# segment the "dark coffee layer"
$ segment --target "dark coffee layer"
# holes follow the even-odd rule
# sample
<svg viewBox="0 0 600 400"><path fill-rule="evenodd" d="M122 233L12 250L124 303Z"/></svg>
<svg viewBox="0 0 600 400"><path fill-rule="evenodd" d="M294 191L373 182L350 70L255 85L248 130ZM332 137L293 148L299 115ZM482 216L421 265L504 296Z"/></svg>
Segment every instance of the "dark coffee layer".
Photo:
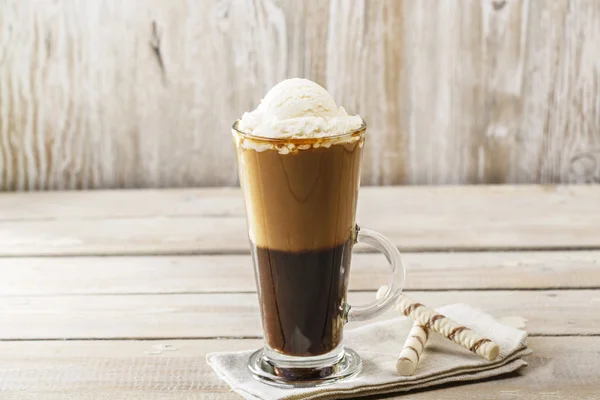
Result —
<svg viewBox="0 0 600 400"><path fill-rule="evenodd" d="M330 248L342 244L351 237L355 221L357 194L359 185L360 165L363 138L359 132L354 141L345 143L331 144L326 141L312 145L297 145L288 154L281 150L288 148L254 150L236 143L241 186L244 192L250 239L260 247L285 251L299 251Z"/></svg>
<svg viewBox="0 0 600 400"><path fill-rule="evenodd" d="M258 247L252 244L252 253L256 270L257 285L266 342L272 349L287 355L300 356L315 356L330 352L341 343L344 320L344 307L348 282L352 244L351 240L330 249L299 252L287 252Z"/></svg>

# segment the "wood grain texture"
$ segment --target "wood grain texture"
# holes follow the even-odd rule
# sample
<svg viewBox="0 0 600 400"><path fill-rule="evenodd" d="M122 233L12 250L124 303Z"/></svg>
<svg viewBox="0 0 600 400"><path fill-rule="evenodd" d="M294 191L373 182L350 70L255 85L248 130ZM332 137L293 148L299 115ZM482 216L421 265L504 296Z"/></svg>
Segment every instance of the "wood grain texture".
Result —
<svg viewBox="0 0 600 400"><path fill-rule="evenodd" d="M252 292L256 290L252 261L249 255L217 255L209 256L73 257L0 258L0 296L34 296L104 294L174 294L197 293ZM492 252L470 253L407 253L403 255L408 267L405 290L540 289L573 289L600 288L600 252L596 251L546 252ZM350 290L376 290L387 282L388 276L385 257L377 254L354 254L352 261Z"/></svg>
<svg viewBox="0 0 600 400"><path fill-rule="evenodd" d="M297 1L289 0L170 1L154 0L120 2L112 0L39 2L34 0L5 0L0 3L0 190L76 189L131 187L176 187L198 185L237 185L237 173L228 128L244 111L254 108L269 88L286 77L305 76L327 87L339 103L362 115L369 122L369 136L365 150L362 184L444 183L600 182L600 9L596 0L468 0L457 2L450 0Z"/></svg>
<svg viewBox="0 0 600 400"><path fill-rule="evenodd" d="M97 295L75 296L17 296L0 298L0 339L71 339L94 338L203 338L226 337L260 337L262 333L260 323L257 296L253 293L202 294ZM532 335L600 335L600 290L552 291L462 291L410 292L410 296L433 308L452 303L467 303L474 304L498 318L520 317L526 320L527 331ZM375 291L365 292L350 292L349 304L365 304L374 301ZM394 310L388 310L382 318L399 316ZM352 323L357 326L363 323Z"/></svg>
<svg viewBox="0 0 600 400"><path fill-rule="evenodd" d="M489 16L481 7L484 2L476 1L461 2L459 7L452 1L437 2L433 1L415 2L409 0L403 2L405 13L403 39L407 51L404 59L407 70L406 89L399 99L404 114L408 116L400 128L407 138L409 151L403 156L407 161L410 172L408 182L413 183L445 183L482 182L486 179L480 179L478 153L485 131L483 86L485 81L482 69L483 65L482 44L483 39L482 19Z"/></svg>
<svg viewBox="0 0 600 400"><path fill-rule="evenodd" d="M245 251L244 217L239 189L220 189L27 193L0 194L0 243L20 258L0 257L0 399L17 399L231 399L238 398L211 372L204 360L206 352L260 347L261 327L249 256L226 253ZM455 302L473 303L505 322L525 323L534 353L528 359L530 366L507 378L412 393L401 398L482 398L498 396L517 399L596 398L599 384L600 348L600 298L597 250L572 251L580 246L598 247L600 189L596 186L492 186L488 187L368 188L362 192L359 220L388 234L397 245L422 249L475 248L547 248L554 251L512 251L408 253L410 296L434 307ZM375 290L383 281L383 270L372 267L383 262L382 255L357 253L353 269L355 290L348 295L351 305L373 301ZM32 254L97 254L105 257L21 257ZM163 257L109 257L120 250L127 254L164 252ZM186 256L172 254L180 251L226 254ZM391 310L381 319L397 315ZM230 240L235 246L223 246Z"/></svg>
<svg viewBox="0 0 600 400"><path fill-rule="evenodd" d="M108 341L0 342L0 393L4 400L18 400L37 399L54 400L121 399L180 400L196 398L219 400L230 400L242 398L229 390L204 361L206 353L216 351L234 351L261 347L261 340L179 340L174 341ZM600 337L583 337L563 338L549 337L545 338L530 338L528 342L534 353L526 358L529 366L508 377L479 382L475 384L447 385L432 390L412 392L398 397L387 395L385 399L450 399L454 400L492 398L497 395L518 400L558 398L563 399L595 399L600 381Z"/></svg>
<svg viewBox="0 0 600 400"><path fill-rule="evenodd" d="M15 193L0 195L0 256L67 255L248 253L248 245L241 193L237 188L214 189L105 192L72 192L44 194ZM364 188L360 193L357 221L362 226L379 231L404 251L417 250L578 249L600 248L600 186L500 186L468 186Z"/></svg>
<svg viewBox="0 0 600 400"><path fill-rule="evenodd" d="M600 37L600 4L594 0L582 1L559 0L542 2L532 1L529 19L537 22L528 26L528 55L524 71L522 117L514 161L517 169L512 172L514 182L525 182L533 179L543 182L567 179L574 182L600 182L600 96L598 92L600 88L598 47L589 53L591 43L581 39L588 37ZM594 47L600 42L596 38ZM593 58L592 65L588 62Z"/></svg>

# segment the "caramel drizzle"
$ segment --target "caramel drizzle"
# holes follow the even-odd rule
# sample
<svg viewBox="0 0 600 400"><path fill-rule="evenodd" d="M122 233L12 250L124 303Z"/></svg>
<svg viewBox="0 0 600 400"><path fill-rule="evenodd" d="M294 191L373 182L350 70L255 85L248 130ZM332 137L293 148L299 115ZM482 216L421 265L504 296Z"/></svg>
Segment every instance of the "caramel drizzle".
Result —
<svg viewBox="0 0 600 400"><path fill-rule="evenodd" d="M423 306L423 304L419 303L413 303L403 311L404 315L407 316L418 308Z"/></svg>
<svg viewBox="0 0 600 400"><path fill-rule="evenodd" d="M446 318L446 317L440 314L436 314L427 322L426 326L427 328L431 328L436 321Z"/></svg>
<svg viewBox="0 0 600 400"><path fill-rule="evenodd" d="M411 337L416 339L416 341L417 339L423 348L424 346L424 342L420 336L415 335L411 335Z"/></svg>
<svg viewBox="0 0 600 400"><path fill-rule="evenodd" d="M484 338L479 340L469 349L473 352L477 352L477 351L484 343L491 342L491 340L489 339Z"/></svg>
<svg viewBox="0 0 600 400"><path fill-rule="evenodd" d="M429 340L428 339L429 333L429 329L424 325L419 324L418 326L424 331L425 335L425 341Z"/></svg>
<svg viewBox="0 0 600 400"><path fill-rule="evenodd" d="M406 346L406 349L410 349L411 350L415 353L417 361L418 362L420 357L419 353L414 347L410 346Z"/></svg>
<svg viewBox="0 0 600 400"><path fill-rule="evenodd" d="M453 329L448 336L449 339L454 340L455 335L459 333L469 329L469 328L462 326L460 326Z"/></svg>

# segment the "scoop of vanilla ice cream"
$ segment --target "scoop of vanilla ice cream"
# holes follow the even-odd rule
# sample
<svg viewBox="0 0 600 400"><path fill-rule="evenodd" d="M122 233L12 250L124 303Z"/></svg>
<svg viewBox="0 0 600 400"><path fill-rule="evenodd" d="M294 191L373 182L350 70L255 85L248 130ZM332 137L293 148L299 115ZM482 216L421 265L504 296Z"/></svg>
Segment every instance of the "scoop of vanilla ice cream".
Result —
<svg viewBox="0 0 600 400"><path fill-rule="evenodd" d="M339 135L359 128L363 122L359 116L350 116L343 107L338 107L330 94L323 87L307 79L293 78L282 81L271 89L254 111L244 113L238 124L238 129L243 132L258 136L273 138L300 138L323 137Z"/></svg>

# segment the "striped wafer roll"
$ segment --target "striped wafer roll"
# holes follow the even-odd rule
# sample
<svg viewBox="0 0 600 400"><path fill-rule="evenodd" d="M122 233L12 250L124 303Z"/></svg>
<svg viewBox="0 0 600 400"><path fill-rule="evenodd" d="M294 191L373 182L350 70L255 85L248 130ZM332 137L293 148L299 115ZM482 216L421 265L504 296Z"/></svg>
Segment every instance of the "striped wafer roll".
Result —
<svg viewBox="0 0 600 400"><path fill-rule="evenodd" d="M428 339L429 333L428 329L425 326L415 322L405 342L402 350L397 361L396 368L398 374L402 376L410 376L414 374L420 358ZM376 295L377 299L380 299L384 297L388 288L387 286L381 286Z"/></svg>
<svg viewBox="0 0 600 400"><path fill-rule="evenodd" d="M415 322L405 342L402 350L397 361L396 368L398 374L402 376L409 376L413 375L415 371L429 336L429 331L427 327L416 322Z"/></svg>
<svg viewBox="0 0 600 400"><path fill-rule="evenodd" d="M411 299L405 295L400 295L395 306L396 309L416 322L430 329L459 344L469 350L490 361L494 360L499 355L499 346L490 340L479 335L468 328L459 324L429 308Z"/></svg>

